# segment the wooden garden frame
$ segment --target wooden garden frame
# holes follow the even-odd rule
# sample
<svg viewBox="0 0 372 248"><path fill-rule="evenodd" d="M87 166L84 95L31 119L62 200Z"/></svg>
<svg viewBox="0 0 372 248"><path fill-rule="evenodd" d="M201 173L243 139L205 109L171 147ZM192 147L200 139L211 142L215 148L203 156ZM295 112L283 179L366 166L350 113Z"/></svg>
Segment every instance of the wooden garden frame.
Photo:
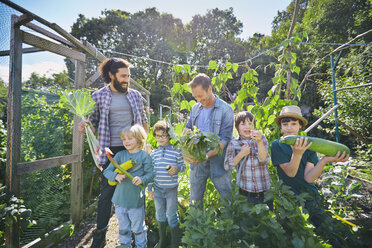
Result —
<svg viewBox="0 0 372 248"><path fill-rule="evenodd" d="M106 57L88 42L79 40L64 30L55 23L51 23L21 7L7 0L0 0L1 2L24 14L20 16L12 15L11 22L10 51L0 51L0 56L10 56L8 97L7 140L6 185L6 192L19 196L19 183L20 175L36 171L50 168L66 164L72 164L71 189L71 203L70 207L72 224L79 224L83 217L83 170L82 166L83 152L83 136L78 130L78 124L81 120L75 116L73 128L72 154L64 156L33 161L20 164L21 125L22 54L43 51L47 51L61 55L76 61L74 87L76 89L88 87L100 77L98 71L91 77L86 80L85 60L87 56L91 56L99 62L105 61ZM19 247L19 226L16 224L7 228L5 235L6 241L6 246L13 247ZM149 107L150 103L150 92L133 80L131 78L131 86L137 89L146 97L145 102ZM54 30L58 35L30 22L34 20ZM40 36L31 34L20 29L23 25L37 32ZM22 49L23 42L33 47Z"/></svg>

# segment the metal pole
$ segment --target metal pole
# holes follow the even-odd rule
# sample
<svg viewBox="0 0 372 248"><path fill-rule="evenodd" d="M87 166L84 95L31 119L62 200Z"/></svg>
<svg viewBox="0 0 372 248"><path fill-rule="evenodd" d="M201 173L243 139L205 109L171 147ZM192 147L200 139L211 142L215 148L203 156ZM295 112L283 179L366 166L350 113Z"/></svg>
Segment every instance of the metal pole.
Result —
<svg viewBox="0 0 372 248"><path fill-rule="evenodd" d="M338 105L337 104L337 92L335 91L336 89L335 72L335 67L334 58L333 54L331 55L330 56L331 64L332 82L333 94L333 98L334 106ZM336 138L336 142L338 142L340 141L338 124L337 119L338 118L337 107L334 111L335 123Z"/></svg>
<svg viewBox="0 0 372 248"><path fill-rule="evenodd" d="M160 106L160 112L159 110L160 114L159 112L160 117L159 115L159 120L162 120L162 106L160 103L159 108Z"/></svg>
<svg viewBox="0 0 372 248"><path fill-rule="evenodd" d="M326 117L332 113L332 111L336 109L339 105L336 105L333 107L328 111L320 118L305 130L306 134L307 133L310 131L316 126Z"/></svg>
<svg viewBox="0 0 372 248"><path fill-rule="evenodd" d="M171 116L172 118L171 114L172 110L171 112L171 107L166 105L160 104L159 103L160 109L160 114L159 112L160 118L158 119L162 120L162 111L163 107L166 108L168 108L170 112L169 117L171 122Z"/></svg>

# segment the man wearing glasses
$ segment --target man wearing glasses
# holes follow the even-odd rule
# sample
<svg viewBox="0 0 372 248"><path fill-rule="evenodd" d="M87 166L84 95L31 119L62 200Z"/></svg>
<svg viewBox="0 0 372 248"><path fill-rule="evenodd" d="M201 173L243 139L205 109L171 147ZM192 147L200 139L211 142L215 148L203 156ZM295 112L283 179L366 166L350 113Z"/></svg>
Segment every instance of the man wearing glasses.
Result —
<svg viewBox="0 0 372 248"><path fill-rule="evenodd" d="M92 94L92 98L96 103L96 108L93 114L89 117L89 121L82 121L80 124L80 131L84 132L84 128L90 121L93 126L92 131L97 132L97 137L100 147L100 152L97 159L102 171L110 164L104 152L105 147L109 147L114 154L125 149L120 138L120 132L126 127L136 124L142 125L147 132L148 130L148 122L145 111L141 94L136 90L129 88L130 82L130 62L119 58L109 58L102 62L99 67L100 74L104 81L107 85L98 90ZM111 214L111 201L115 187L108 184L108 180L101 173L101 181L100 192L97 210L97 227L93 234L93 239L92 248L104 247L106 242L105 238L108 224Z"/></svg>

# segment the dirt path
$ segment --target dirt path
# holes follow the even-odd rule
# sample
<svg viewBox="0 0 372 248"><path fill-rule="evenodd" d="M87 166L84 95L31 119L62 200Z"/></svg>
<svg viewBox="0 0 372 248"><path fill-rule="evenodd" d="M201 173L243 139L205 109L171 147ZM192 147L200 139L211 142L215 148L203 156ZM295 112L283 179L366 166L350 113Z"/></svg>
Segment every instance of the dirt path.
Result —
<svg viewBox="0 0 372 248"><path fill-rule="evenodd" d="M65 239L59 244L55 247L63 248L61 247L68 248L74 247L79 248L88 248L91 246L93 239L92 234L95 229L95 220L91 220L90 222L84 223L79 226L71 237ZM109 226L106 235L106 244L105 248L112 248L117 246L120 244L118 238L118 225L116 215L115 217L115 213L111 218L109 222Z"/></svg>

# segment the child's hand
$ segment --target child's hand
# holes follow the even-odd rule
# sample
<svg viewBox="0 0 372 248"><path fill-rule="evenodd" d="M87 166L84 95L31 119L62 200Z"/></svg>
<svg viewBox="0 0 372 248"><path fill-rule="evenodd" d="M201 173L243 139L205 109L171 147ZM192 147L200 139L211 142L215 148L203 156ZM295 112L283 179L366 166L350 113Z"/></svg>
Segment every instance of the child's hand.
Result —
<svg viewBox="0 0 372 248"><path fill-rule="evenodd" d="M133 184L138 186L138 185L142 184L142 179L139 177L137 176L133 178L132 182Z"/></svg>
<svg viewBox="0 0 372 248"><path fill-rule="evenodd" d="M119 182L120 183L127 177L123 174L118 174L115 176L115 180Z"/></svg>
<svg viewBox="0 0 372 248"><path fill-rule="evenodd" d="M346 154L345 150L342 154L339 150L336 155L337 156L331 157L327 156L323 157L323 161L324 160L327 162L346 162L349 158L349 154Z"/></svg>
<svg viewBox="0 0 372 248"><path fill-rule="evenodd" d="M259 142L262 141L262 135L260 131L256 130L251 130L251 137L257 141L255 142Z"/></svg>
<svg viewBox="0 0 372 248"><path fill-rule="evenodd" d="M308 138L301 137L296 139L296 143L292 146L291 145L294 154L301 155L311 146L312 142L311 141L308 145Z"/></svg>
<svg viewBox="0 0 372 248"><path fill-rule="evenodd" d="M154 191L148 191L148 199L150 200L154 200Z"/></svg>
<svg viewBox="0 0 372 248"><path fill-rule="evenodd" d="M243 145L239 153L244 157L250 154L250 146L248 145Z"/></svg>
<svg viewBox="0 0 372 248"><path fill-rule="evenodd" d="M168 170L168 172L170 175L174 175L177 171L178 169L177 165L173 165L172 164L171 169Z"/></svg>

